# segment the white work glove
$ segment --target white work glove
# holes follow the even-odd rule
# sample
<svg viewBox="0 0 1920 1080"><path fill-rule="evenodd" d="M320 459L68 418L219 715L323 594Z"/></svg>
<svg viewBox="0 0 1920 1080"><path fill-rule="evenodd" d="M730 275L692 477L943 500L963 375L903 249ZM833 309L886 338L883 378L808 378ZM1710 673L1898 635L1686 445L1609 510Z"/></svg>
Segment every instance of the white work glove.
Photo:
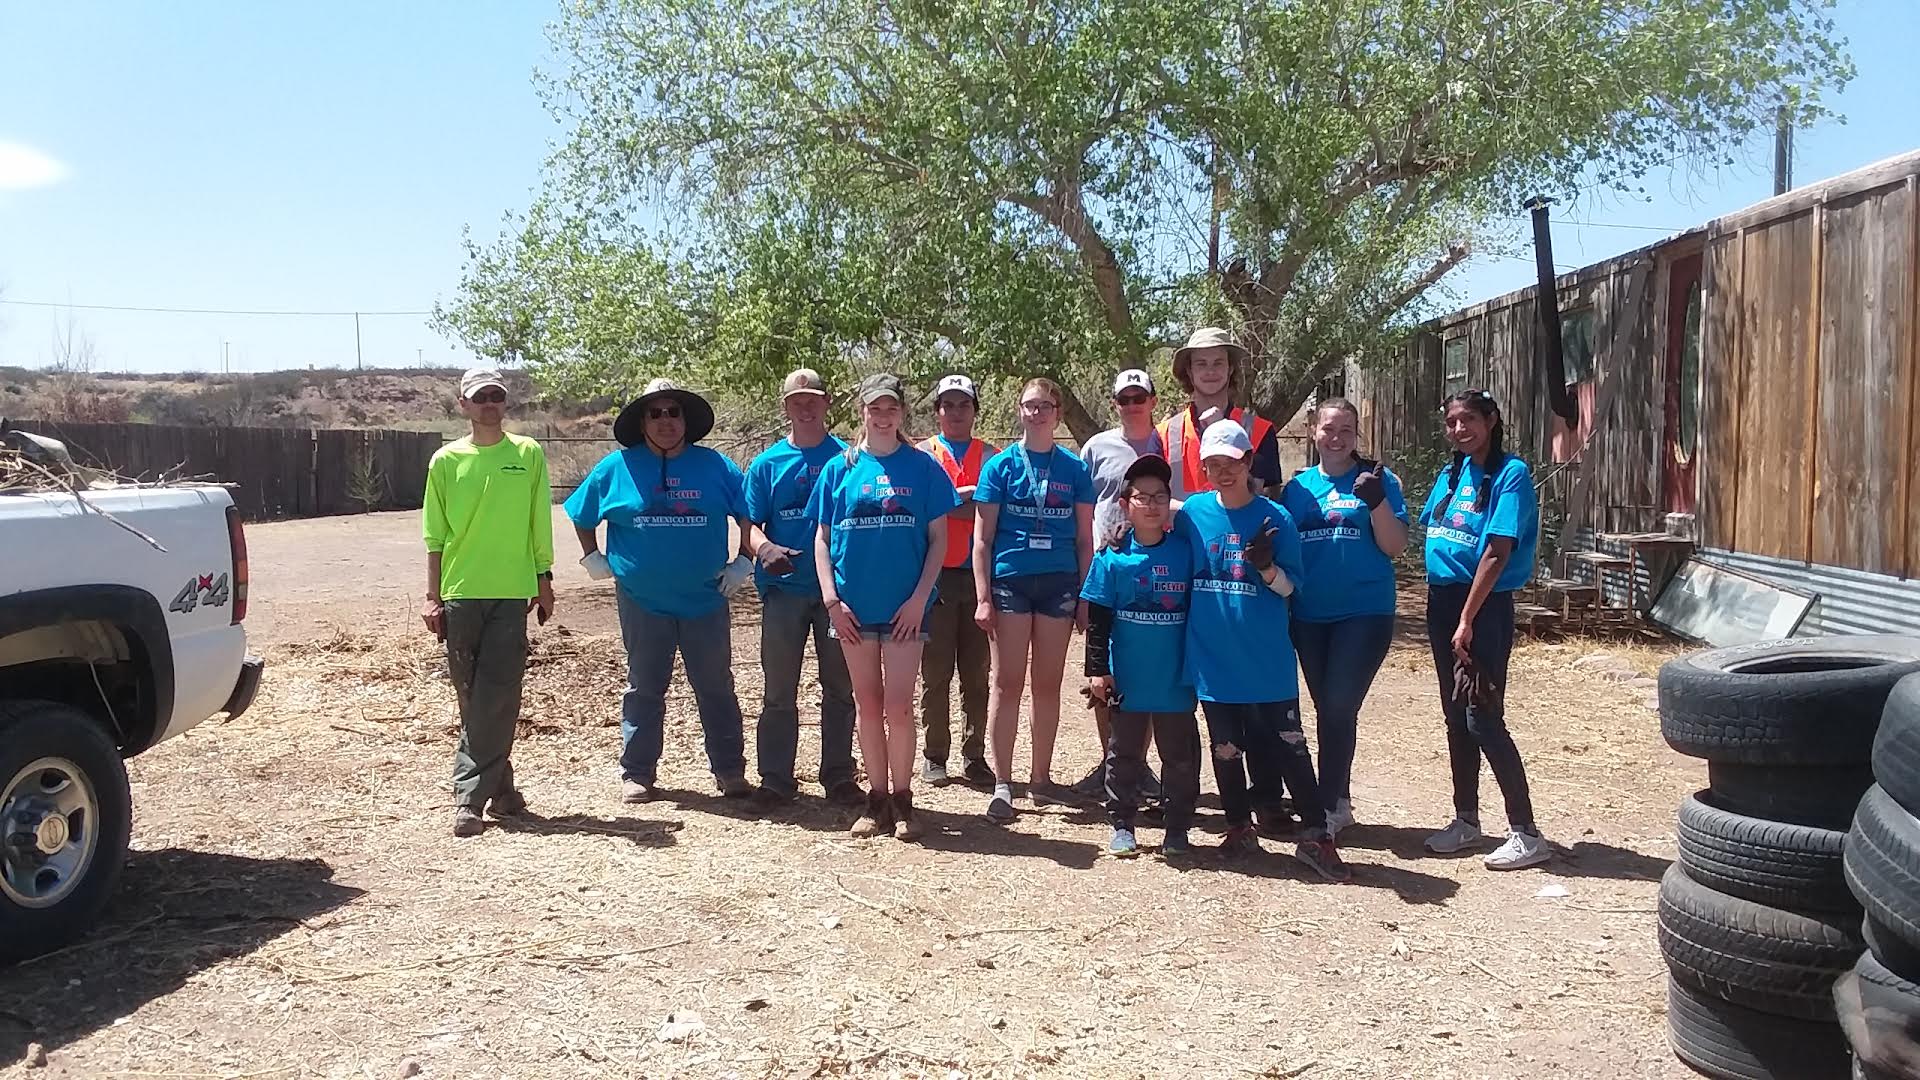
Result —
<svg viewBox="0 0 1920 1080"><path fill-rule="evenodd" d="M607 557L598 550L582 557L579 563L592 580L606 580L613 577L613 572Z"/></svg>
<svg viewBox="0 0 1920 1080"><path fill-rule="evenodd" d="M723 595L730 598L736 595L746 583L752 579L754 560L744 555L739 555L723 569L719 584L719 589Z"/></svg>

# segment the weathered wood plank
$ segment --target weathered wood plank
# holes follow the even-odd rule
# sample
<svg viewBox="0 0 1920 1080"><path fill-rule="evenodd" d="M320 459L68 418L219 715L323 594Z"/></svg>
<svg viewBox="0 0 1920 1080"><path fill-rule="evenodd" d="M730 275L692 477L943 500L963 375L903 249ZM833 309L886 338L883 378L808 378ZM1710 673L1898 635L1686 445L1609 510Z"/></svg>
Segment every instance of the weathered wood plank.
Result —
<svg viewBox="0 0 1920 1080"><path fill-rule="evenodd" d="M1736 514L1740 550L1787 559L1805 560L1810 493L1808 433L1815 419L1807 390L1813 358L1807 343L1812 300L1813 214L1806 211L1747 231L1742 306L1748 336L1745 369L1747 393L1740 416L1740 490Z"/></svg>
<svg viewBox="0 0 1920 1080"><path fill-rule="evenodd" d="M1741 286L1746 234L1734 233L1711 240L1704 249L1701 342L1702 391L1699 424L1699 494L1696 525L1707 546L1728 549L1737 548L1740 462L1740 418L1745 380L1745 346L1742 317Z"/></svg>

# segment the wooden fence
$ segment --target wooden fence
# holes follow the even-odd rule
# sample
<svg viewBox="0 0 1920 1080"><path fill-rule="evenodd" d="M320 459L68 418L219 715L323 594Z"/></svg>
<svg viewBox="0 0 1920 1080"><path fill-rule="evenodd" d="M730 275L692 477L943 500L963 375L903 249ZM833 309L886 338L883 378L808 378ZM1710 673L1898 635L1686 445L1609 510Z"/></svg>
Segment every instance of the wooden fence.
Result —
<svg viewBox="0 0 1920 1080"><path fill-rule="evenodd" d="M170 473L209 478L231 485L234 502L249 520L346 514L377 510L417 509L422 505L428 461L443 441L438 433L389 430L194 427L120 423L74 423L29 420L20 426L64 441L78 463L111 471L124 476L151 479Z"/></svg>

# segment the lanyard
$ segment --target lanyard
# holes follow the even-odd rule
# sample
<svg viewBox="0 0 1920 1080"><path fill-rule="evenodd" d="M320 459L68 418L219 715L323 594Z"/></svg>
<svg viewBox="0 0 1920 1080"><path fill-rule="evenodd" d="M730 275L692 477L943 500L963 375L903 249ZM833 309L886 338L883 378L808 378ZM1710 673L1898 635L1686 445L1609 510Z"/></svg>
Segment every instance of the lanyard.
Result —
<svg viewBox="0 0 1920 1080"><path fill-rule="evenodd" d="M1057 453L1057 446L1050 449L1047 469L1036 474L1031 451L1022 445L1022 455L1034 504L1036 520L1040 519L1046 501L1051 472Z"/></svg>

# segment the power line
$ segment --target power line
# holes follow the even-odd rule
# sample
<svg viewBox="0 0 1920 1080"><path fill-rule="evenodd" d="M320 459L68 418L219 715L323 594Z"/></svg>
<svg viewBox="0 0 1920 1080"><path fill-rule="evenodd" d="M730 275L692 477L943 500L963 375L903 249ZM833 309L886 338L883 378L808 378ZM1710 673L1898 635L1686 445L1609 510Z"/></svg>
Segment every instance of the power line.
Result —
<svg viewBox="0 0 1920 1080"><path fill-rule="evenodd" d="M6 299L0 299L0 304L34 307L133 312L277 317L292 316L338 317L423 316L433 314L430 310L341 311L191 308L77 303Z"/></svg>

